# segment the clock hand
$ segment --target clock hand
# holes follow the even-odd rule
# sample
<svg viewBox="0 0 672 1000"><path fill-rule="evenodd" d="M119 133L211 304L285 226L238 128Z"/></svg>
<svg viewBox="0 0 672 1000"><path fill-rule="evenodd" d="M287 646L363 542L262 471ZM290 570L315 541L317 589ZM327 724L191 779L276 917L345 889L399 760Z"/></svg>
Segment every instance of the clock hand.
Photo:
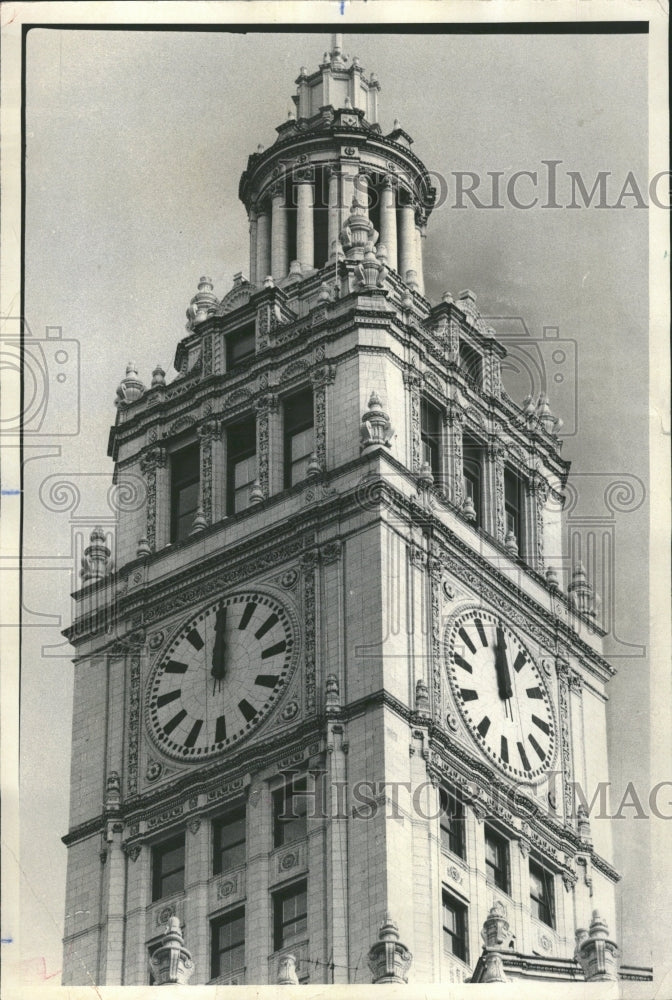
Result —
<svg viewBox="0 0 672 1000"><path fill-rule="evenodd" d="M226 674L226 640L225 636L226 618L227 606L221 606L217 613L215 628L215 640L213 648L212 657L211 674L215 680L213 684L213 695L216 689L220 689L222 680Z"/></svg>
<svg viewBox="0 0 672 1000"><path fill-rule="evenodd" d="M503 630L501 626L497 626L497 642L495 658L495 664L497 675L499 696L503 700L507 700L511 698L513 694L511 677L506 650L506 643Z"/></svg>

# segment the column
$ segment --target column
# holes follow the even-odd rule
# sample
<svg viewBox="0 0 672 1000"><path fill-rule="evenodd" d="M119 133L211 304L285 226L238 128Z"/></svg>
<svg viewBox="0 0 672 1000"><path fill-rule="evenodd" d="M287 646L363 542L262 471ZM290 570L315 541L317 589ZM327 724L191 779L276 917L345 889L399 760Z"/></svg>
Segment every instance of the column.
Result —
<svg viewBox="0 0 672 1000"><path fill-rule="evenodd" d="M305 171L297 175L297 258L303 268L314 268L314 195L312 173Z"/></svg>
<svg viewBox="0 0 672 1000"><path fill-rule="evenodd" d="M359 172L354 181L355 192L358 204L362 207L367 218L369 217L369 177L364 168L360 167Z"/></svg>
<svg viewBox="0 0 672 1000"><path fill-rule="evenodd" d="M341 175L341 205L340 222L341 228L345 226L347 220L351 212L352 203L355 193L355 181L358 171L358 163L348 162L342 166Z"/></svg>
<svg viewBox="0 0 672 1000"><path fill-rule="evenodd" d="M397 272L398 268L397 243L396 194L394 181L389 177L385 177L381 193L381 201L380 224L381 228L380 243L386 247L388 258L388 265Z"/></svg>
<svg viewBox="0 0 672 1000"><path fill-rule="evenodd" d="M270 274L271 268L270 241L270 217L267 207L259 212L257 220L257 245L256 268L256 283L260 285L263 284L265 278Z"/></svg>
<svg viewBox="0 0 672 1000"><path fill-rule="evenodd" d="M416 271L416 247L415 214L412 204L405 204L400 208L400 224L399 269L400 275L405 282L408 270Z"/></svg>
<svg viewBox="0 0 672 1000"><path fill-rule="evenodd" d="M332 252L334 242L338 240L340 229L339 194L339 182L340 176L337 168L331 167L328 171L328 251L330 256Z"/></svg>
<svg viewBox="0 0 672 1000"><path fill-rule="evenodd" d="M416 234L416 266L418 286L418 290L420 294L424 295L423 246L423 241L426 237L426 228L424 220L424 213L419 212L417 218L415 230Z"/></svg>
<svg viewBox="0 0 672 1000"><path fill-rule="evenodd" d="M200 817L193 817L188 821L185 836L185 888L184 919L190 948L195 966L197 981L206 984L210 978L210 968L208 964L209 944L208 897L208 883L210 872L210 859L209 842L210 824L201 821Z"/></svg>
<svg viewBox="0 0 672 1000"><path fill-rule="evenodd" d="M287 276L289 266L288 257L287 230L287 217L285 203L284 185L280 183L273 188L272 195L271 253L271 274L277 282Z"/></svg>
<svg viewBox="0 0 672 1000"><path fill-rule="evenodd" d="M249 264L249 281L254 285L257 279L257 212L254 210L250 210L249 217L249 231L250 241Z"/></svg>
<svg viewBox="0 0 672 1000"><path fill-rule="evenodd" d="M127 883L126 916L126 940L124 970L124 978L127 983L139 985L149 982L148 977L146 939L146 909L150 902L151 856L151 848L147 845L135 845L126 850L129 861Z"/></svg>

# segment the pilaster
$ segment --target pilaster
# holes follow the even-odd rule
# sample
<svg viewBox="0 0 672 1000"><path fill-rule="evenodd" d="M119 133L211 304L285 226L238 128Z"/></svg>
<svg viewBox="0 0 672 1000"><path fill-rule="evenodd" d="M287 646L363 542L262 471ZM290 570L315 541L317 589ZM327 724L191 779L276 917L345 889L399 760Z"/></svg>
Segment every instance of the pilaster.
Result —
<svg viewBox="0 0 672 1000"><path fill-rule="evenodd" d="M209 945L208 898L208 878L210 870L210 846L209 842L210 824L197 817L193 817L187 821L185 836L185 881L184 922L188 932L191 951L198 981L204 983L210 979L210 972L208 960Z"/></svg>
<svg viewBox="0 0 672 1000"><path fill-rule="evenodd" d="M145 535L151 552L158 551L166 545L169 539L169 527L166 509L169 505L169 484L168 455L164 448L156 446L147 451L141 460L140 467L146 483L146 514Z"/></svg>

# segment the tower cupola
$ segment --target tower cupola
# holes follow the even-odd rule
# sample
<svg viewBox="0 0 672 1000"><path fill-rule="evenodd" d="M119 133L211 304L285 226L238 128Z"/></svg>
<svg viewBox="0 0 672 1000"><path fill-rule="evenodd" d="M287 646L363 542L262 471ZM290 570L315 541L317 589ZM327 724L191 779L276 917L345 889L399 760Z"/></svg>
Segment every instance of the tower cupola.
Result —
<svg viewBox="0 0 672 1000"><path fill-rule="evenodd" d="M314 73L301 66L293 102L297 112L277 127L277 138L271 147L260 146L250 157L240 180L239 195L248 212L250 235L250 282L260 288L269 275L280 287L290 274L307 276L335 263L340 254L341 235L354 208L365 213L386 256L388 267L424 295L423 248L427 222L437 195L426 167L411 150L412 139L395 120L392 130L386 136L378 122L379 83L374 73L367 75L358 58L344 55L341 34L333 34L331 47Z"/></svg>

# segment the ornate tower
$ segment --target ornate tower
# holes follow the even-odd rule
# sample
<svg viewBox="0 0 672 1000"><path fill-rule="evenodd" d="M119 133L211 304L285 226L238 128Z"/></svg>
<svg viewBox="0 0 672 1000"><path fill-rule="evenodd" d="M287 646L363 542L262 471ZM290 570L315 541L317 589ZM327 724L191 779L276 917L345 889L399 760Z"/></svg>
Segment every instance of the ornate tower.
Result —
<svg viewBox="0 0 672 1000"><path fill-rule="evenodd" d="M379 84L355 59L347 60L338 34L316 73L300 69L295 116L278 127L276 143L251 155L239 186L250 224L250 279L238 274L221 301L205 276L187 311L187 333L177 346L173 381L157 366L147 387L130 364L118 390L109 452L126 499L113 539L95 530L86 554L70 638L76 653L64 982L72 984L296 982L352 983L614 978L615 921L609 823L590 824L574 793L606 779L605 687L613 670L603 658L590 587L581 568L563 582L561 493L568 471L546 398L517 405L501 387L502 348L468 291L433 304L424 296L422 244L435 196L425 168L398 124L386 135L376 120Z"/></svg>

